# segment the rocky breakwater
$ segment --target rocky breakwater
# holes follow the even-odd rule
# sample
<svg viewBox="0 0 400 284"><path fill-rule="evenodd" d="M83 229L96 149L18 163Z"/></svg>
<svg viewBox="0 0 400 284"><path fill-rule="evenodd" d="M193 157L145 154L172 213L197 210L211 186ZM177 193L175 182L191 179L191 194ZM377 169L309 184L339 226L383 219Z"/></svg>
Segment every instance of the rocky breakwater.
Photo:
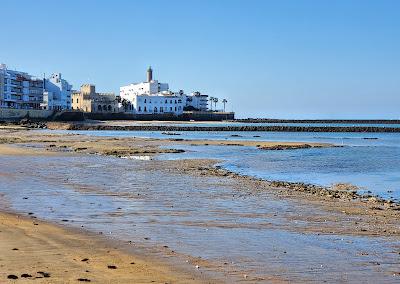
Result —
<svg viewBox="0 0 400 284"><path fill-rule="evenodd" d="M187 126L183 127L179 126L157 125L143 125L121 126L97 124L90 124L72 123L65 125L52 125L52 128L61 128L71 130L103 130L126 131L157 131L166 132L189 131L216 131L245 132L259 131L270 132L355 132L374 133L383 132L400 133L400 128L390 127L377 127L363 126L341 127L308 126L256 126L258 125L250 126L215 126L211 127L203 126Z"/></svg>

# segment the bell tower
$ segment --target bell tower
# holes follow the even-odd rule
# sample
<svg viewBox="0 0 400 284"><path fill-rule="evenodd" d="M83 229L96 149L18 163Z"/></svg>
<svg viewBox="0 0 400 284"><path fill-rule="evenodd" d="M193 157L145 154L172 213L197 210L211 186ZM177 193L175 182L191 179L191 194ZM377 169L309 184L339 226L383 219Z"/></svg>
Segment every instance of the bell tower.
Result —
<svg viewBox="0 0 400 284"><path fill-rule="evenodd" d="M150 65L149 68L147 70L147 82L151 82L153 79L153 73L152 73L153 71Z"/></svg>

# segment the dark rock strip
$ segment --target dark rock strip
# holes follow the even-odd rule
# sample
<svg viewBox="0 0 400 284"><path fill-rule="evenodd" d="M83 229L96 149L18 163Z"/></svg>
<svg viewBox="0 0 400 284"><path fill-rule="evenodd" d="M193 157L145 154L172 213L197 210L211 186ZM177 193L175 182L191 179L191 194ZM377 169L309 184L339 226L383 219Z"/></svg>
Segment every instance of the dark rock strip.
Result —
<svg viewBox="0 0 400 284"><path fill-rule="evenodd" d="M373 133L387 132L392 133L400 133L400 128L388 127L380 127L358 126L351 127L313 126L217 126L213 127L197 126L187 126L183 127L179 126L145 125L120 126L106 125L79 124L70 124L67 130L105 130L128 131L158 131L165 132L188 131L221 131L244 132L249 132L251 131L256 132L260 131L269 132L350 132Z"/></svg>

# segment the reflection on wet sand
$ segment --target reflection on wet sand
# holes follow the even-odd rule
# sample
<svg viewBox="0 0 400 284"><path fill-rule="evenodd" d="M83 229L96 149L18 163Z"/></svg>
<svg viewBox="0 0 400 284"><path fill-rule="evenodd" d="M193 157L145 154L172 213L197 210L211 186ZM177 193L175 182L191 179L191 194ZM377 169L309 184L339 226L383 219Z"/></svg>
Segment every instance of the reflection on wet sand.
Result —
<svg viewBox="0 0 400 284"><path fill-rule="evenodd" d="M164 261L174 260L175 265L189 267L195 271L205 272L227 281L266 282L270 281L321 282L345 282L394 283L399 280L399 219L395 210L375 210L358 202L336 201L279 188L273 188L255 179L243 178L213 169L213 161L203 160L149 161L122 159L115 156L89 155L85 152L59 153L53 149L46 151L49 143L68 143L57 141L41 143L31 142L22 145L33 151L52 152L49 156L7 154L1 157L0 164L2 174L0 191L8 208L24 214L33 213L35 217L77 228L83 228L113 240L119 240L129 245L134 250L146 250L147 256ZM145 141L136 142L132 139L132 147L141 148ZM156 148L157 141L151 141L146 146ZM88 141L87 136L73 138Z"/></svg>

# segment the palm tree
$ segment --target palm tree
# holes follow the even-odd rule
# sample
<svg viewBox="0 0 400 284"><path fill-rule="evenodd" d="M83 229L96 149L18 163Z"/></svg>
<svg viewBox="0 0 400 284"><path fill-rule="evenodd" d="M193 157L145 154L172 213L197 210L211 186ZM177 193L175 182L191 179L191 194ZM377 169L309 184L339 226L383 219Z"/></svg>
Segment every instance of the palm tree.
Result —
<svg viewBox="0 0 400 284"><path fill-rule="evenodd" d="M124 99L123 98L121 103L124 108L124 111L127 112L129 105L130 104L128 100Z"/></svg>
<svg viewBox="0 0 400 284"><path fill-rule="evenodd" d="M214 103L215 107L214 110L216 111L217 110L216 105L218 101L218 98L213 98Z"/></svg>
<svg viewBox="0 0 400 284"><path fill-rule="evenodd" d="M210 108L212 112L212 103L213 103L215 98L213 97L209 97L210 104Z"/></svg>
<svg viewBox="0 0 400 284"><path fill-rule="evenodd" d="M225 99L222 100L223 105L224 113L225 111L225 106L228 101Z"/></svg>

